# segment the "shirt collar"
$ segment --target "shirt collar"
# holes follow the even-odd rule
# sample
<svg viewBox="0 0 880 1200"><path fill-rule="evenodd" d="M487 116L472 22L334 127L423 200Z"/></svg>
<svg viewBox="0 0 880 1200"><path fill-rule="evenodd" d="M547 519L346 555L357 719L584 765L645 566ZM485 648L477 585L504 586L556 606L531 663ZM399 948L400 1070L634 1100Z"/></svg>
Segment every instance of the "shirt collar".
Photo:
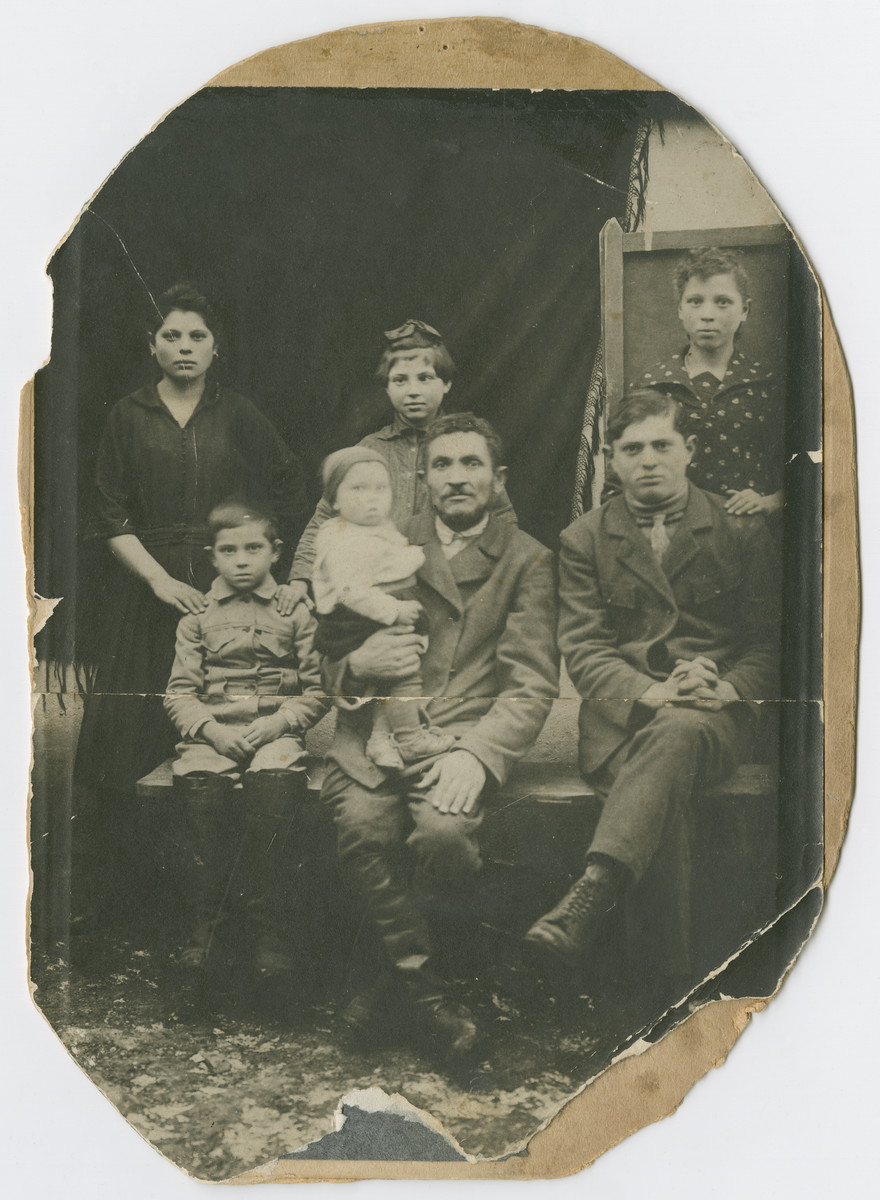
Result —
<svg viewBox="0 0 880 1200"><path fill-rule="evenodd" d="M720 382L726 385L728 380L733 376L742 377L744 382L752 382L748 377L749 371L748 362L741 347L735 344L733 354L728 363ZM689 345L684 347L680 354L672 356L672 360L677 362L678 368L682 375L690 382L690 376L688 375L685 361L690 349ZM750 370L752 374L764 376L770 374L762 370L759 362L752 362ZM713 374L715 372L704 372Z"/></svg>
<svg viewBox="0 0 880 1200"><path fill-rule="evenodd" d="M465 531L455 531L446 525L439 516L435 517L435 530L442 545L450 545L457 541L467 542L475 540L484 533L488 524L490 514L486 512L480 522Z"/></svg>
<svg viewBox="0 0 880 1200"><path fill-rule="evenodd" d="M167 410L158 393L157 384L152 382L133 394L133 399L145 407ZM205 390L196 408L208 407L215 404L219 398L219 385L209 377L206 381Z"/></svg>
<svg viewBox="0 0 880 1200"><path fill-rule="evenodd" d="M423 436L425 429L410 425L399 413L395 411L392 423L381 430L373 436L386 440L403 437L409 434L415 434L418 439ZM443 415L442 407L438 412L437 417Z"/></svg>
<svg viewBox="0 0 880 1200"><path fill-rule="evenodd" d="M278 585L270 573L259 587L245 593L239 592L234 589L219 575L215 577L209 590L209 595L213 599L221 602L237 596L243 598L251 596L256 596L265 601L271 600L275 596Z"/></svg>
<svg viewBox="0 0 880 1200"><path fill-rule="evenodd" d="M651 505L642 503L633 497L624 494L627 506L632 514L637 519L647 517L661 512L667 516L682 512L686 509L690 496L689 481L685 481L684 487L676 494L661 503Z"/></svg>

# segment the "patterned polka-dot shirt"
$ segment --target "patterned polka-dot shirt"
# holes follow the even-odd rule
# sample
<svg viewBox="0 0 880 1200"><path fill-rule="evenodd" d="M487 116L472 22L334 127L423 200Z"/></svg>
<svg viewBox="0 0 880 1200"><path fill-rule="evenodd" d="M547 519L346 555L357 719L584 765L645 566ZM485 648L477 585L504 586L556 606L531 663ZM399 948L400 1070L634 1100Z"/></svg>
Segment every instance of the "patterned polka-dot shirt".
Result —
<svg viewBox="0 0 880 1200"><path fill-rule="evenodd" d="M685 404L689 415L689 431L697 435L695 454L688 471L688 478L699 487L715 493L752 488L763 495L772 494L781 487L782 463L783 414L779 391L775 378L757 362L747 360L740 350L735 350L722 381L708 371L689 379L684 363L686 348L637 376L629 389L650 388L667 391Z"/></svg>

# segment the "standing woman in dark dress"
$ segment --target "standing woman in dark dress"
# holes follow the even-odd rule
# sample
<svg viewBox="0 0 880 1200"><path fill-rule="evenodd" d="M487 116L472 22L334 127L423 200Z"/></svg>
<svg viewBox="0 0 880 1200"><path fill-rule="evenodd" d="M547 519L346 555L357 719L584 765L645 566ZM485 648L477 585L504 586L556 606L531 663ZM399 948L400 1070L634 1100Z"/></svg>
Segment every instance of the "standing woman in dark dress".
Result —
<svg viewBox="0 0 880 1200"><path fill-rule="evenodd" d="M212 371L221 346L217 316L209 300L190 284L177 284L158 298L149 327L149 347L162 377L119 401L111 411L96 461L97 507L95 530L110 549L100 581L103 650L92 693L87 699L77 752L76 781L100 792L98 809L132 798L136 781L172 753L176 736L161 707L172 664L176 626L182 614L202 612L213 573L205 549L205 519L211 508L229 496L242 496L269 507L277 515L285 548L295 546L307 518L301 467L271 423L247 400L215 381ZM105 813L106 822L99 821L112 844L114 816L125 822L132 813Z"/></svg>

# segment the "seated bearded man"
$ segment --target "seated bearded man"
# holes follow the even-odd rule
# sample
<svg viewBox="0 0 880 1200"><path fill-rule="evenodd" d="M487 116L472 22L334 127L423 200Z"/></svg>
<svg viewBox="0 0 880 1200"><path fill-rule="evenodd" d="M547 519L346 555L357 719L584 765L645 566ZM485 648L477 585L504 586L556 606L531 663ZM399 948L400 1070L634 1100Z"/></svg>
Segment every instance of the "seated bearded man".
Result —
<svg viewBox="0 0 880 1200"><path fill-rule="evenodd" d="M341 707L322 793L334 811L340 865L380 938L386 961L375 986L347 1006L347 1023L363 1032L375 1025L380 1012L391 1022L407 1019L448 1059L470 1053L479 1035L471 1012L451 1000L424 912L425 896L454 898L460 908L481 867L479 833L486 800L503 784L515 761L532 746L558 693L558 655L555 642L555 585L551 553L514 525L498 520L489 507L505 486L502 442L488 423L467 413L441 417L429 427L424 440L424 475L433 508L400 527L412 544L422 547L426 560L418 572L420 599L431 630L421 665L429 724L455 736L454 747L428 764L399 775L379 768L364 753L372 724L371 706L355 700L363 682L406 677L418 669L423 639L399 624L373 634L344 660L325 663L325 685Z"/></svg>

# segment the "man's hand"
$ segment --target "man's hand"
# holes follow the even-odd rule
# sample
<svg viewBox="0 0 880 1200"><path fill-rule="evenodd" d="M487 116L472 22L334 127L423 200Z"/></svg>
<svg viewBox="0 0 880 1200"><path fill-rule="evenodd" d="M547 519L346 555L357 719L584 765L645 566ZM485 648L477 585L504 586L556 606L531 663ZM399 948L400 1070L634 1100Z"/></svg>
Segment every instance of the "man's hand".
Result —
<svg viewBox="0 0 880 1200"><path fill-rule="evenodd" d="M231 728L224 727L220 722L210 721L201 728L201 736L220 754L238 762L243 762L251 757L256 747L250 744L241 733Z"/></svg>
<svg viewBox="0 0 880 1200"><path fill-rule="evenodd" d="M433 764L415 786L419 789L433 789L427 798L440 813L449 813L453 815L470 813L479 799L486 782L486 769L474 755L465 750L453 750Z"/></svg>
<svg viewBox="0 0 880 1200"><path fill-rule="evenodd" d="M305 603L311 607L308 584L303 580L292 580L286 584L279 585L275 595L275 603L277 611L283 616L290 616L299 602Z"/></svg>
<svg viewBox="0 0 880 1200"><path fill-rule="evenodd" d="M348 658L348 670L355 679L382 679L394 681L404 679L417 673L420 667L419 649L423 640L409 628L402 626L391 626L371 634Z"/></svg>
<svg viewBox="0 0 880 1200"><path fill-rule="evenodd" d="M262 746L274 741L290 732L290 724L282 713L275 713L256 718L246 728L242 736L253 752Z"/></svg>
<svg viewBox="0 0 880 1200"><path fill-rule="evenodd" d="M704 656L698 656L692 660L678 660L670 678L676 678L678 683L679 703L712 711L718 711L728 703L738 701L740 697L733 685L721 679L719 675L717 664Z"/></svg>
<svg viewBox="0 0 880 1200"><path fill-rule="evenodd" d="M720 679L717 664L704 656L698 656L692 660L678 659L669 679L676 681L680 696L688 696L704 688L714 689Z"/></svg>
<svg viewBox="0 0 880 1200"><path fill-rule="evenodd" d="M710 711L719 711L728 704L741 699L734 686L727 681L718 679L712 689L703 687L693 693L693 698L690 702L684 701L689 707L701 708Z"/></svg>
<svg viewBox="0 0 880 1200"><path fill-rule="evenodd" d="M679 702L681 698L679 692L677 679L670 675L666 680L654 682L638 699L638 703L648 708L659 709L670 703Z"/></svg>
<svg viewBox="0 0 880 1200"><path fill-rule="evenodd" d="M719 678L717 665L711 660L703 656L698 656L693 660L679 660L666 680L655 683L640 697L639 702L649 708L656 709L668 704L716 711L741 698L732 684Z"/></svg>

